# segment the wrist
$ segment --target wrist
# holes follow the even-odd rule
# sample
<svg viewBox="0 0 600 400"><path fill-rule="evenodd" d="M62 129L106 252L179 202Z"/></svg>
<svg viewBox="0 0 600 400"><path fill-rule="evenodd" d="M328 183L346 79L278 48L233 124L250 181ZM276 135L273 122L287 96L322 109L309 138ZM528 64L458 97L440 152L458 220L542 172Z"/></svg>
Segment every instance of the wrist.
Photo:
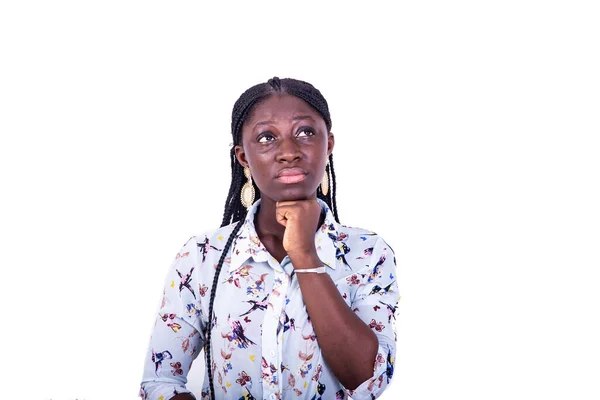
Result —
<svg viewBox="0 0 600 400"><path fill-rule="evenodd" d="M327 267L324 263L322 266L313 268L303 268L295 269L293 270L297 273L302 273L300 274L308 273L325 274L327 271Z"/></svg>
<svg viewBox="0 0 600 400"><path fill-rule="evenodd" d="M315 250L313 253L289 254L288 255L290 259L295 270L310 269L322 267L324 264L320 259Z"/></svg>

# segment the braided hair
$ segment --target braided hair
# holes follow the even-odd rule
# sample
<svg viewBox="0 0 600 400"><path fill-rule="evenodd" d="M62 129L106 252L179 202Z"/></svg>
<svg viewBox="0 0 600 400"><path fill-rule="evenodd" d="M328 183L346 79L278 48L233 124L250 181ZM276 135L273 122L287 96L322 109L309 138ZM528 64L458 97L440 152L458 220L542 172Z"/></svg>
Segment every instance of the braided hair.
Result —
<svg viewBox="0 0 600 400"><path fill-rule="evenodd" d="M247 211L241 202L241 192L245 179L242 165L237 160L235 153L235 146L242 144L242 128L244 123L250 116L255 107L273 95L278 94L290 94L303 100L315 109L324 119L328 132L330 132L332 124L327 102L318 89L307 82L290 78L281 79L274 77L266 82L255 85L244 92L235 103L232 112L231 132L233 139L233 145L230 151L230 160L232 175L229 191L226 199L221 227L238 222L230 236L223 250L217 267L212 285L209 306L208 325L205 344L206 370L208 374L211 399L214 399L214 391L211 356L211 333L213 325L213 309L220 272L225 258L247 215ZM325 202L332 211L335 220L339 223L336 199L336 179L333 162L333 157L331 153L325 171L329 178L328 182L329 188L327 196L322 193L320 185L317 189L317 197ZM256 199L260 199L260 192L253 181Z"/></svg>

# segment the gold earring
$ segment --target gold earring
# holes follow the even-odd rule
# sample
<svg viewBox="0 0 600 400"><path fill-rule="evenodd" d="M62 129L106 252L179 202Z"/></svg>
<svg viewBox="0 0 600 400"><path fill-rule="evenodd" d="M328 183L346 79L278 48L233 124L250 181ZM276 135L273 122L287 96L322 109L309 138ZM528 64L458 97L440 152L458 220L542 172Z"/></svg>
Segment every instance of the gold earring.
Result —
<svg viewBox="0 0 600 400"><path fill-rule="evenodd" d="M243 186L241 190L241 202L243 206L247 209L251 207L254 202L255 196L255 192L254 187L252 181L250 169L248 167L244 167L244 174L248 180Z"/></svg>
<svg viewBox="0 0 600 400"><path fill-rule="evenodd" d="M327 166L329 165L329 161L327 161L325 172L321 183L321 191L325 197L326 196L327 196L329 188L329 179L328 175Z"/></svg>

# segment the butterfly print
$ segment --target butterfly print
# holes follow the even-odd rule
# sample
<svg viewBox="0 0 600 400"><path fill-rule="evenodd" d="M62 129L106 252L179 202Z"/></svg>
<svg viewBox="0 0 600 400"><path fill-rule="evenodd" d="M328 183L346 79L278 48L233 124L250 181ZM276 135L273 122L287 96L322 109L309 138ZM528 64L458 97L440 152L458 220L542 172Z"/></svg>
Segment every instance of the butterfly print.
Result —
<svg viewBox="0 0 600 400"><path fill-rule="evenodd" d="M349 285L356 285L360 284L360 280L359 280L357 275L356 274L352 274L351 276L346 279Z"/></svg>
<svg viewBox="0 0 600 400"><path fill-rule="evenodd" d="M223 349L221 349L221 356L222 356L224 360L229 360L231 357L233 353L225 353Z"/></svg>
<svg viewBox="0 0 600 400"><path fill-rule="evenodd" d="M173 331L174 332L178 332L180 328L181 330L181 325L177 323L167 323L167 326L171 328Z"/></svg>
<svg viewBox="0 0 600 400"><path fill-rule="evenodd" d="M167 324L167 326L171 328L174 332L178 332L179 329L181 329L181 325L177 323L176 323L172 321L176 318L176 314L166 314L166 313L161 316L162 321L167 322ZM171 321L169 322L166 321Z"/></svg>
<svg viewBox="0 0 600 400"><path fill-rule="evenodd" d="M170 320L174 320L172 319L176 318L176 315L172 313L170 314L166 314L166 313L159 317L165 322L170 319Z"/></svg>
<svg viewBox="0 0 600 400"><path fill-rule="evenodd" d="M239 378L237 379L236 380L237 383L243 386L251 381L251 379L244 370L240 374L238 374Z"/></svg>
<svg viewBox="0 0 600 400"><path fill-rule="evenodd" d="M183 374L183 370L181 368L181 363L179 362L175 362L177 363L170 363L170 366L174 369L171 371L174 376Z"/></svg>
<svg viewBox="0 0 600 400"><path fill-rule="evenodd" d="M307 354L302 352L300 350L298 355L301 360L306 361L310 361L308 360L312 359L314 353Z"/></svg>
<svg viewBox="0 0 600 400"><path fill-rule="evenodd" d="M199 292L201 297L203 297L205 296L208 289L208 287L206 285L202 284L200 285L199 286Z"/></svg>
<svg viewBox="0 0 600 400"><path fill-rule="evenodd" d="M382 332L385 327L382 323L376 322L373 318L368 326L374 329L378 332Z"/></svg>
<svg viewBox="0 0 600 400"><path fill-rule="evenodd" d="M262 357L261 364L263 369L265 369L269 370L270 374L272 374L276 372L277 370L275 366L272 363L269 365L264 357Z"/></svg>

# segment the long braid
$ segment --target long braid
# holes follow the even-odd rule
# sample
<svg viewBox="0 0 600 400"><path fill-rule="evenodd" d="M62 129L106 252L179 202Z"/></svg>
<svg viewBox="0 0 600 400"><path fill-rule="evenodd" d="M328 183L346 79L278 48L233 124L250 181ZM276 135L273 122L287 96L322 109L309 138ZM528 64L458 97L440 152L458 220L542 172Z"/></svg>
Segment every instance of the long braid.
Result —
<svg viewBox="0 0 600 400"><path fill-rule="evenodd" d="M216 291L218 287L218 280L226 256L233 241L243 224L240 220L229 237L227 242L221 254L215 273L212 285L209 306L208 324L205 344L206 368L208 374L211 397L214 400L214 388L212 372L211 351L211 334L213 326L213 307L216 296Z"/></svg>
<svg viewBox="0 0 600 400"><path fill-rule="evenodd" d="M227 199L225 203L223 219L221 224L221 228L222 227L230 223L231 215L232 202L231 201L233 195L237 188L237 181L238 179L235 170L235 166L236 162L234 149L232 148L230 151L230 161L232 173L232 177Z"/></svg>
<svg viewBox="0 0 600 400"><path fill-rule="evenodd" d="M333 156L333 154L330 154L329 159L329 166L330 172L332 179L331 178L332 189L329 194L332 200L332 207L331 208L334 215L335 220L339 223L338 209L337 207L336 196L337 192L336 183L336 177L334 169Z"/></svg>
<svg viewBox="0 0 600 400"><path fill-rule="evenodd" d="M327 102L318 89L306 82L289 78L281 79L274 77L267 82L256 85L245 91L235 103L232 112L231 132L233 139L233 146L230 151L231 182L225 203L221 227L238 222L231 234L222 252L213 280L209 305L208 326L205 345L206 367L208 375L211 397L214 400L214 388L211 357L211 336L214 304L219 276L226 256L247 215L247 209L242 205L240 196L242 187L245 182L245 177L242 166L237 161L235 154L235 146L241 145L243 124L249 117L256 106L274 94L279 93L286 93L297 97L305 101L317 111L324 119L328 132L331 131L332 123ZM335 219L339 224L336 199L336 179L333 164L333 155L329 155L329 163L324 172L331 176L330 189L325 197L318 187L317 196L325 202L332 211ZM253 181L255 192L255 200L260 199L260 191Z"/></svg>

